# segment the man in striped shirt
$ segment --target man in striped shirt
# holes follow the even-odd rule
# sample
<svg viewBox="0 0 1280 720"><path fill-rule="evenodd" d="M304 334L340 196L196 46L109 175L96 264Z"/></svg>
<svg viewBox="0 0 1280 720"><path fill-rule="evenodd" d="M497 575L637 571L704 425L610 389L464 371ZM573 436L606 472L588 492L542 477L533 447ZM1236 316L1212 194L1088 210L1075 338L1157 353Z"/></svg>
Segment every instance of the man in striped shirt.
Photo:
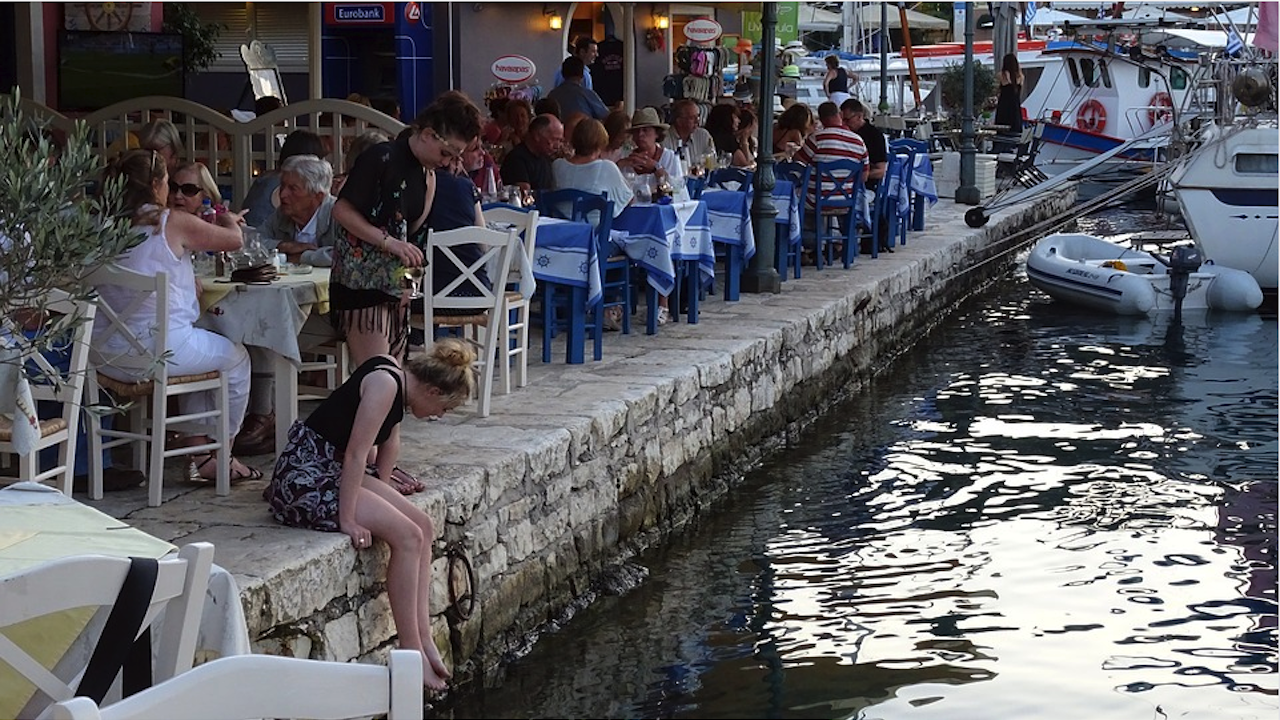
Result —
<svg viewBox="0 0 1280 720"><path fill-rule="evenodd" d="M863 162L863 183L867 180L868 166L868 154L866 146L858 135L845 127L839 108L835 103L827 101L821 104L818 109L819 120L822 126L819 130L809 135L800 149L795 153L794 161L814 166L818 163L845 159ZM817 175L816 170L811 175L811 183L806 196L806 207L813 207L816 191ZM823 184L826 190L834 189L835 183L828 182Z"/></svg>

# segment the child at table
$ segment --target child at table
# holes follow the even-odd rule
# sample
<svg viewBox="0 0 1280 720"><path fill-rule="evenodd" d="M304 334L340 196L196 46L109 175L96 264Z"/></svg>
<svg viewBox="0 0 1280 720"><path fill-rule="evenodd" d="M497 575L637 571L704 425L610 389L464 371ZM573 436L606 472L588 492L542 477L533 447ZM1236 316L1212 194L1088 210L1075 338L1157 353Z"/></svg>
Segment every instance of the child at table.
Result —
<svg viewBox="0 0 1280 720"><path fill-rule="evenodd" d="M323 401L305 421L296 421L289 431L287 445L277 461L271 483L262 493L276 520L290 526L347 534L357 550L368 548L374 536L391 546L386 588L401 647L419 650L424 656L424 685L435 690L443 690L450 675L433 640L429 605L434 527L428 515L379 478L388 476L397 463L400 446L400 424L407 409L416 418L436 418L469 400L475 381L472 363L477 358L470 345L458 339L444 339L406 361L403 368L392 355L377 355L363 362L344 384ZM373 446L378 446L376 467L365 464Z"/></svg>

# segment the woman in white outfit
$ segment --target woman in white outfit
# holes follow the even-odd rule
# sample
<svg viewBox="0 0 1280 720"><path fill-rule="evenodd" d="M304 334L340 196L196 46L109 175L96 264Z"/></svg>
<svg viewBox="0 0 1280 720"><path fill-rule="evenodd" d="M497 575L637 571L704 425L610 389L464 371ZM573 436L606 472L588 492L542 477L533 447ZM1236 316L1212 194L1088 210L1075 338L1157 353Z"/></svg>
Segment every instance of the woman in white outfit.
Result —
<svg viewBox="0 0 1280 720"><path fill-rule="evenodd" d="M123 212L128 214L134 227L146 234L141 243L129 249L116 260L119 266L144 274L166 273L170 306L168 334L169 372L184 375L219 371L227 376L229 391L228 421L232 438L238 433L247 408L250 372L249 356L245 348L225 337L193 326L200 313L191 253L233 251L242 247L241 213L222 213L213 225L192 214L167 210L169 176L163 156L152 150L137 149L126 152L108 166L105 179L121 178L123 185ZM105 332L106 324L101 317L95 329L95 345L106 357L131 350L118 333L103 340L96 335ZM213 391L183 395L179 401L183 414L213 410ZM126 322L140 337L147 337L146 329L154 320L154 301L142 304ZM214 479L217 470L215 456L212 452L207 457L194 459L188 471L192 479ZM230 473L232 481L261 478L263 474L233 458ZM102 287L103 298L117 307L130 307L126 298L111 297L128 291L112 287ZM121 380L135 379L128 371L108 366L99 368L101 372ZM208 436L191 438L193 445L209 441Z"/></svg>

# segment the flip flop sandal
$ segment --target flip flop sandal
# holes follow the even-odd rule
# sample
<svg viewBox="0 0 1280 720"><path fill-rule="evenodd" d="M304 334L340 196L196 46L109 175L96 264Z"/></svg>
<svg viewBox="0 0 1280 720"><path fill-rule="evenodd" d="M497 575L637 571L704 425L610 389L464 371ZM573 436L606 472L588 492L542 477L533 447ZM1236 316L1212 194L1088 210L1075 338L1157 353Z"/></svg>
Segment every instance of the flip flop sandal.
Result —
<svg viewBox="0 0 1280 720"><path fill-rule="evenodd" d="M217 478L205 478L199 471L208 463L216 458L216 454L210 453L197 463L194 456L188 464L187 471L187 479L191 482L201 484L215 483ZM245 465L248 472L246 473L233 470L230 474L230 484L234 485L247 480L260 480L265 476L259 469Z"/></svg>

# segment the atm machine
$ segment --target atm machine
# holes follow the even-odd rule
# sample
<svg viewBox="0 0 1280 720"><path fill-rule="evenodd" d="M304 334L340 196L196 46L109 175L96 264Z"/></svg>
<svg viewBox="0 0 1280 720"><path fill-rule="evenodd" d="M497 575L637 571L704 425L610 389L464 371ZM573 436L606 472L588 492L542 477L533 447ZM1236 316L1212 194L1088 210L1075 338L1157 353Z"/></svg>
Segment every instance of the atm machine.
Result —
<svg viewBox="0 0 1280 720"><path fill-rule="evenodd" d="M406 2L362 3L327 3L323 4L322 59L323 87L324 98L345 98L353 92L372 98L395 98L399 104L401 120L409 121L436 96L435 38L432 3Z"/></svg>

